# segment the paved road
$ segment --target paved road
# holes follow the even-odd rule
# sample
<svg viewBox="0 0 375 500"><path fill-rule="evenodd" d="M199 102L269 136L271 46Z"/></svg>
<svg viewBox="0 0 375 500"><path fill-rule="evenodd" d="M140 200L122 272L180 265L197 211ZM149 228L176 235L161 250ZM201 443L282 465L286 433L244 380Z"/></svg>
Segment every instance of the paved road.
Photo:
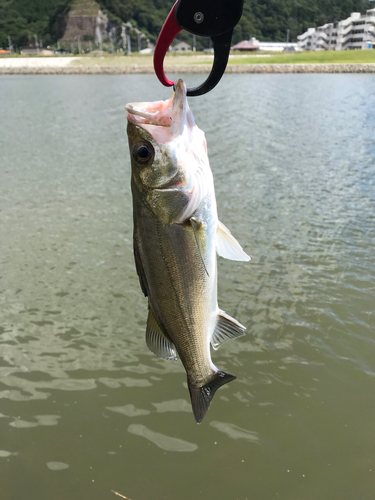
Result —
<svg viewBox="0 0 375 500"><path fill-rule="evenodd" d="M5 58L0 58L0 68L5 67L17 68L24 67L64 67L69 65L71 61L81 59L77 57L29 57L11 58L7 57Z"/></svg>

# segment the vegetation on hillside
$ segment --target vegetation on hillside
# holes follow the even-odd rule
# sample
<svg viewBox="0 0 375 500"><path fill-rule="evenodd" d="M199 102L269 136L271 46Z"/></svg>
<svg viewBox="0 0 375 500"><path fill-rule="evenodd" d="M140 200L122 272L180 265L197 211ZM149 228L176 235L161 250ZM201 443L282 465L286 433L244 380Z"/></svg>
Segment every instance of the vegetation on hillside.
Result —
<svg viewBox="0 0 375 500"><path fill-rule="evenodd" d="M363 13L374 5L368 0L245 0L243 15L235 30L233 39L234 43L254 36L260 40L271 41L285 41L287 30L290 30L290 41L295 40L297 36L308 28L343 19L355 11ZM22 46L33 40L35 35L42 40L44 46L58 41L62 36L65 28L67 15L72 4L73 0L0 0L0 47L8 47L8 37L11 37L13 46ZM98 4L115 19L126 22L130 21L149 36L152 41L156 40L165 19L175 0L98 0ZM185 39L191 43L193 36L183 31L179 39ZM197 40L197 48L207 47L208 40ZM81 0L74 0L75 6Z"/></svg>
<svg viewBox="0 0 375 500"><path fill-rule="evenodd" d="M62 36L65 25L64 21L69 11L71 0L0 0L0 47L8 47L8 37L10 37L13 46L18 47L26 45L29 40L34 40L35 35L42 40L43 45L47 45L57 40Z"/></svg>

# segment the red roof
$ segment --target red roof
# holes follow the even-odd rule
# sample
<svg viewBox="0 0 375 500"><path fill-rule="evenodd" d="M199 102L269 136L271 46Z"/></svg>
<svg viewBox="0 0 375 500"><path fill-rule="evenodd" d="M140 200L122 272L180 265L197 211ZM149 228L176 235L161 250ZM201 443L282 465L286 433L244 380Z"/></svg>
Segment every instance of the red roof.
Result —
<svg viewBox="0 0 375 500"><path fill-rule="evenodd" d="M231 46L231 50L256 50L260 47L258 46L253 44L249 41L245 41L247 40L243 41L242 41L232 47Z"/></svg>

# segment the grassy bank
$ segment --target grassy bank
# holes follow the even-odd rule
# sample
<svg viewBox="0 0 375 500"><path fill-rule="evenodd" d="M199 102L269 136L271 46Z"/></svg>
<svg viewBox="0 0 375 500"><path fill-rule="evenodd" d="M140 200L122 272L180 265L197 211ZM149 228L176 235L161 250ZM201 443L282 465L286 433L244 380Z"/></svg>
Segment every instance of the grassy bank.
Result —
<svg viewBox="0 0 375 500"><path fill-rule="evenodd" d="M241 65L242 64L340 64L362 64L375 63L375 50L353 50L351 51L321 51L317 52L313 51L299 52L268 53L269 57L256 57L259 53L246 55L248 56L236 57L234 55L229 59L229 64Z"/></svg>
<svg viewBox="0 0 375 500"><path fill-rule="evenodd" d="M97 54L92 56L88 54L78 58L71 63L71 65L93 66L97 65L102 66L142 66L153 67L153 54L141 54L135 53L130 55L106 54L101 55ZM212 64L213 59L213 55L208 55L201 53L177 54L167 54L165 61L165 66L200 64Z"/></svg>
<svg viewBox="0 0 375 500"><path fill-rule="evenodd" d="M227 69L227 73L375 73L375 50L361 51L325 52L312 52L269 54L259 53L231 55ZM0 74L138 74L153 73L153 55L141 55L136 53L131 55L109 54L94 54L71 57L30 57L20 58L0 57ZM210 73L213 61L213 54L190 53L188 54L168 54L165 59L164 67L167 74L174 73Z"/></svg>
<svg viewBox="0 0 375 500"><path fill-rule="evenodd" d="M229 60L229 65L268 64L363 64L375 63L375 50L355 50L351 51L292 52L272 53L266 53L260 52L244 54L240 54L232 53ZM93 66L94 65L112 66L116 65L123 66L152 66L152 55L140 55L136 53L128 56L107 54L94 56L85 56L71 63L73 65ZM213 58L213 54L197 53L180 54L167 54L165 60L165 67L179 65L195 65L199 64L208 65L212 65Z"/></svg>
<svg viewBox="0 0 375 500"><path fill-rule="evenodd" d="M271 53L261 52L242 54L232 53L229 59L229 65L234 65L238 66L245 65L294 64L368 64L375 63L375 50L354 50L351 51L293 52ZM73 61L68 64L74 67L78 66L87 67L93 66L104 67L147 67L151 68L153 65L153 54L147 54L143 55L136 53L130 55L110 54L105 53L101 54L87 54L74 57ZM213 54L209 53L177 53L167 54L165 60L165 67L180 66L206 65L211 66L213 61ZM36 56L39 60L49 59L49 57ZM0 58L4 63L4 59L10 59L11 56L4 56Z"/></svg>

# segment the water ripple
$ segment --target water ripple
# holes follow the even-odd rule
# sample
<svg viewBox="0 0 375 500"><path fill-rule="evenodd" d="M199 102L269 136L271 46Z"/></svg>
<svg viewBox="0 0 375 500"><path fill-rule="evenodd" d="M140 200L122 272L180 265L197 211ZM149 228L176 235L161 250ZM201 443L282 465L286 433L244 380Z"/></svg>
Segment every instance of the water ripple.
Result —
<svg viewBox="0 0 375 500"><path fill-rule="evenodd" d="M209 423L212 427L225 434L229 437L235 440L239 439L243 439L253 443L258 443L259 439L258 433L241 428L231 423L226 423L217 421L213 421Z"/></svg>
<svg viewBox="0 0 375 500"><path fill-rule="evenodd" d="M106 409L116 413L119 413L129 417L135 417L143 415L147 415L151 413L147 410L139 409L137 409L134 405L131 404L120 407L106 407Z"/></svg>
<svg viewBox="0 0 375 500"><path fill-rule="evenodd" d="M0 485L3 498L28 498L30 480L39 499L54 490L64 498L103 498L104 489L87 490L88 467L97 464L106 492L120 480L132 498L148 497L139 478L146 476L172 498L229 498L222 481L199 481L199 493L194 482L181 488L181 469L191 478L215 477L227 467L228 455L234 463L252 463L247 470L231 467L230 498L301 498L307 490L312 497L326 498L328 490L343 498L349 495L374 498L369 469L374 470L373 416L375 409L370 396L375 390L375 254L375 96L373 75L225 75L219 85L203 99L189 101L198 125L205 131L215 183L219 217L253 258L249 265L218 259L218 297L220 307L247 327L246 336L213 352L213 362L238 378L219 391L206 418L208 426L194 427L183 365L156 358L144 345L147 303L140 290L133 259L129 152L126 139L125 102L169 98L171 90L162 88L152 75L55 77L47 76L1 76L0 123L1 164L0 285L0 425L4 474ZM65 460L80 480L73 486L43 466L51 459ZM212 460L212 443L220 432L222 451ZM166 456L159 451L195 451L199 442L199 453ZM188 75L190 86L201 83L201 75ZM125 434L121 426L129 417L133 423ZM182 424L187 433L187 441L179 439ZM169 426L163 435L152 430ZM138 438L143 436L146 454ZM309 469L311 479L301 477Z"/></svg>
<svg viewBox="0 0 375 500"><path fill-rule="evenodd" d="M157 446L162 449L166 451L181 452L190 452L194 451L198 449L197 445L177 438L171 437L161 433L155 432L140 424L131 424L128 428L128 432L145 438L152 442Z"/></svg>

